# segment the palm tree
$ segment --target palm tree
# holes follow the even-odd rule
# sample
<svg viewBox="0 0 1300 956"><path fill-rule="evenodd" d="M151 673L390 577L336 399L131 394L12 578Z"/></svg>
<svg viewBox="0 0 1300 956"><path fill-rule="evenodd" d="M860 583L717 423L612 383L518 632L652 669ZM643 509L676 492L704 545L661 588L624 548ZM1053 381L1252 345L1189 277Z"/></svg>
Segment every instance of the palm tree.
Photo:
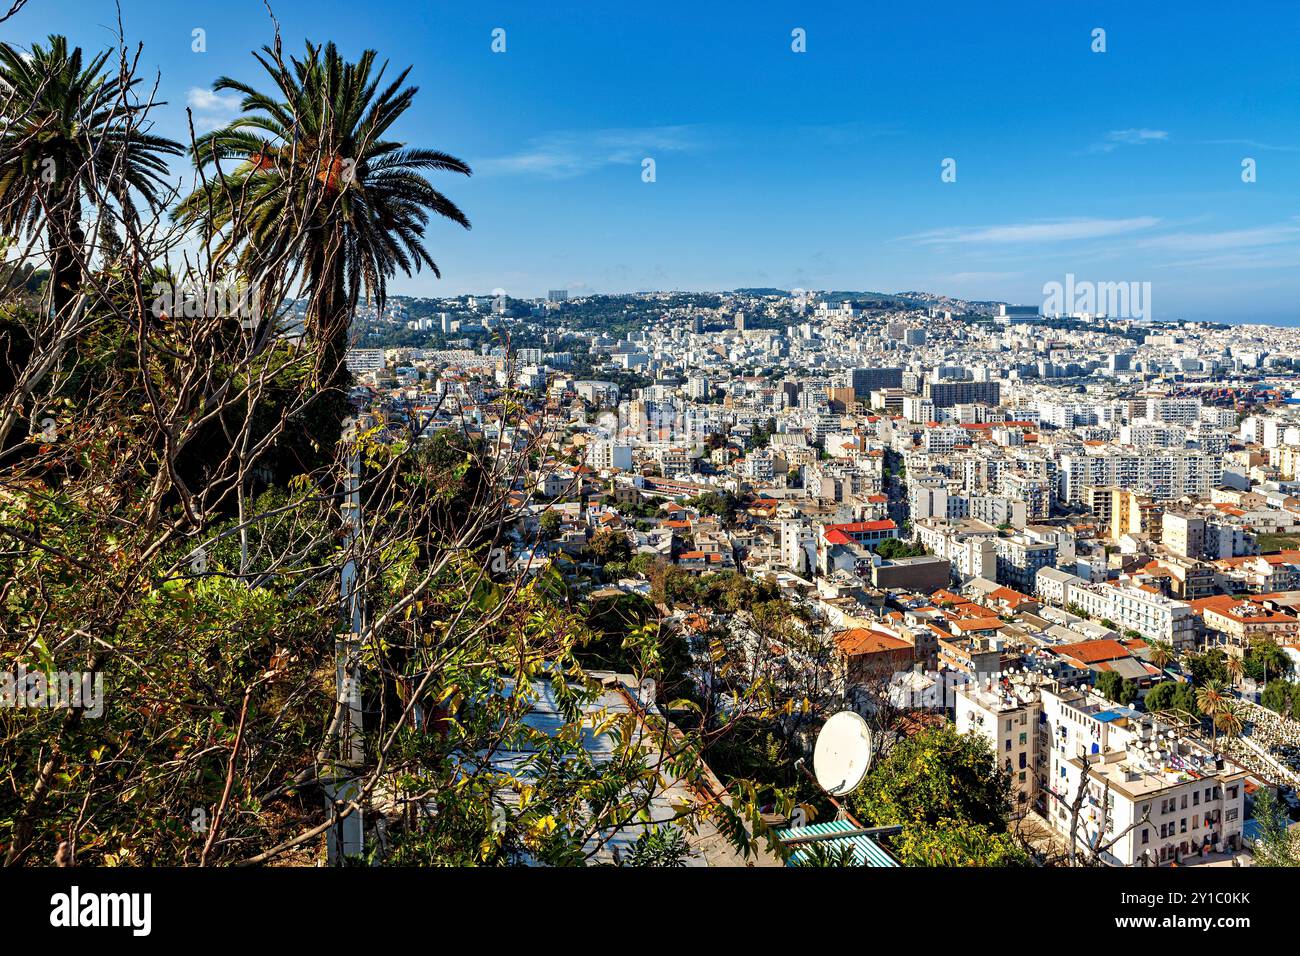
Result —
<svg viewBox="0 0 1300 956"><path fill-rule="evenodd" d="M81 47L69 50L66 37L51 35L47 47L34 43L29 55L9 43L0 43L0 230L13 235L25 233L43 236L50 269L49 284L54 312L61 312L73 299L84 277L86 236L82 218L85 206L100 204L108 193L116 203L124 220L137 216L132 191L156 210L167 171L165 156L182 154L179 143L142 132L138 127L150 103L128 102L127 94L140 80L102 71L112 51L103 51L84 64Z"/></svg>
<svg viewBox="0 0 1300 956"><path fill-rule="evenodd" d="M1230 677L1230 686L1234 687L1238 685L1244 672L1244 663L1242 658L1231 654L1226 656L1225 663L1225 668Z"/></svg>
<svg viewBox="0 0 1300 956"><path fill-rule="evenodd" d="M386 64L375 69L376 53L367 49L356 63L346 62L332 43L323 48L308 42L303 59L291 58L288 66L270 46L254 56L275 85L270 95L226 76L216 81L213 89L243 94L240 117L195 141L194 160L200 169L215 165L216 175L181 204L177 215L202 222L216 240L216 254L234 253L241 269L254 283L285 275L303 278L308 299L307 331L315 343L318 385L342 397L349 378L343 361L352 316L363 291L383 306L387 280L400 272L409 275L427 265L440 278L440 272L424 243L426 225L434 214L469 228L469 221L457 206L429 183L421 171L434 170L471 175L466 163L442 151L408 148L389 137L392 125L410 106L418 87L404 85L410 67L381 89Z"/></svg>
<svg viewBox="0 0 1300 956"><path fill-rule="evenodd" d="M1233 700L1225 700L1220 709L1213 719L1214 726L1225 733L1229 738L1238 736L1244 728L1245 716L1244 709Z"/></svg>
<svg viewBox="0 0 1300 956"><path fill-rule="evenodd" d="M1163 670L1176 659L1176 653L1171 642L1164 640L1154 640L1148 643L1150 662L1159 669Z"/></svg>
<svg viewBox="0 0 1300 956"><path fill-rule="evenodd" d="M1231 702L1221 681L1211 679L1198 689L1196 693L1197 706L1203 714L1211 720L1213 739L1217 741L1217 718Z"/></svg>

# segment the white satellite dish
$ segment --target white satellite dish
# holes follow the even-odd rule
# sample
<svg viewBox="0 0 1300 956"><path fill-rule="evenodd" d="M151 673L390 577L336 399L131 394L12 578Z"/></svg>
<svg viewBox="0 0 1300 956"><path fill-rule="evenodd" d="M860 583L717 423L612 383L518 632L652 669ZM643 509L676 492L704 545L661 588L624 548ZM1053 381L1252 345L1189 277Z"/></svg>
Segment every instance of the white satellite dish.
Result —
<svg viewBox="0 0 1300 956"><path fill-rule="evenodd" d="M813 758L813 770L818 783L830 796L844 796L855 790L862 782L870 766L872 755L871 732L863 718L852 711L843 711L832 716L824 725L816 742Z"/></svg>

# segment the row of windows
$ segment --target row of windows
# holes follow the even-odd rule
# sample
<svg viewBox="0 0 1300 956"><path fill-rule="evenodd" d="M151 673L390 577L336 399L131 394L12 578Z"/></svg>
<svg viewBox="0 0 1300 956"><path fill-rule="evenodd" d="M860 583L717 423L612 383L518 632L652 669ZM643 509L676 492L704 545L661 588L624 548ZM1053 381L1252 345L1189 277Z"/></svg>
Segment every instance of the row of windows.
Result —
<svg viewBox="0 0 1300 956"><path fill-rule="evenodd" d="M1181 809L1187 809L1189 805L1189 795L1185 793L1180 796L1161 798L1158 813L1163 814L1171 813ZM1221 797L1220 790L1217 786L1191 792L1191 806L1200 806L1203 797L1206 804ZM1238 785L1232 785L1227 788L1228 800L1236 800L1238 792ZM1144 804L1141 809L1141 813L1146 815L1150 810L1150 804Z"/></svg>

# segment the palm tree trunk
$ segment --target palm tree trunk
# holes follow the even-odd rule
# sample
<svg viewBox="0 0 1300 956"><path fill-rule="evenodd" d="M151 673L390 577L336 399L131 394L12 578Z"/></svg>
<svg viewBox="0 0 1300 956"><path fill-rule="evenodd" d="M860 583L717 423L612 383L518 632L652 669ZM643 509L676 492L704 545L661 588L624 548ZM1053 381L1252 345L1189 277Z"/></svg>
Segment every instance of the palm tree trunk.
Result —
<svg viewBox="0 0 1300 956"><path fill-rule="evenodd" d="M341 246L341 236L324 237L312 255L309 266L309 284L311 299L308 315L307 331L315 347L317 387L324 393L322 398L330 434L318 436L323 444L332 445L340 433L343 418L347 416L347 401L351 378L345 363L350 327L350 315L346 297L345 276L345 262Z"/></svg>
<svg viewBox="0 0 1300 956"><path fill-rule="evenodd" d="M82 283L83 275L81 255L85 248L85 236L80 224L80 201L74 196L71 203L60 205L57 214L52 210L46 238L50 252L50 273L49 282L52 298L52 307L54 314L61 315L73 300Z"/></svg>

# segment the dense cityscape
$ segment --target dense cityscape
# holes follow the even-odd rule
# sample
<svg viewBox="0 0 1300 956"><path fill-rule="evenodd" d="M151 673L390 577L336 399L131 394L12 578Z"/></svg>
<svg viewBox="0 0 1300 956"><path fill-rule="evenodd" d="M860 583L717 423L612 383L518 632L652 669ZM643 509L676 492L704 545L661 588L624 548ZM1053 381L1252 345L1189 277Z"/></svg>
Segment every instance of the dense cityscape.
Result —
<svg viewBox="0 0 1300 956"><path fill-rule="evenodd" d="M521 510L510 535L510 563L534 573L556 564L597 602L644 597L682 634L723 632L751 657L750 679L818 693L800 700L816 716L852 706L889 733L891 720L914 706L924 714L906 732L949 725L984 738L1010 779L1014 833L1042 860L1074 839L1112 866L1248 861L1258 838L1256 794L1277 788L1267 812L1300 817L1300 724L1291 719L1300 654L1300 507L1296 468L1300 447L1300 331L1259 326L1137 322L1086 314L1042 315L1038 306L964 302L932 296L745 290L721 294L658 293L575 299L560 289L535 302L494 296L398 301L360 325L357 344L411 332L431 346L353 347L347 359L374 414L400 429L461 429L499 446L539 449L515 487ZM772 632L745 610L719 611L709 586L741 576L769 591L789 619ZM700 698L714 694L709 645L693 641L683 676ZM526 406L530 431L512 431L499 413L507 397Z"/></svg>
<svg viewBox="0 0 1300 956"><path fill-rule="evenodd" d="M687 919L711 919L730 949L780 919L815 941L884 929L1086 940L1143 930L1285 935L1300 846L1300 228L1292 9L1272 2L1231 19L1197 0L1173 13L1136 4L750 5L414 4L407 0L232 0L227 5L16 0L0 4L0 877L20 942L154 938L163 944L351 946L397 932L572 934L599 916L660 944ZM708 907L729 894L768 906Z"/></svg>

